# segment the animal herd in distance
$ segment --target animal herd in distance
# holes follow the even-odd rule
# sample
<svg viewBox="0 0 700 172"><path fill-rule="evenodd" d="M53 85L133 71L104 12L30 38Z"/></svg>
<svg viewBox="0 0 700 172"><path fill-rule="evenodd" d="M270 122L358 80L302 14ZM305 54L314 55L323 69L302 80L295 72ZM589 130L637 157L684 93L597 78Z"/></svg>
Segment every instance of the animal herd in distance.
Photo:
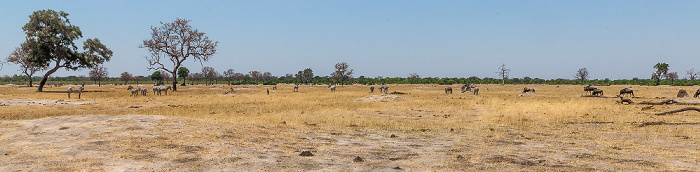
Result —
<svg viewBox="0 0 700 172"><path fill-rule="evenodd" d="M147 88L128 86L127 90L131 91L131 96L135 97L139 95L145 96L149 93ZM595 87L588 85L583 88L586 95L600 96L604 96L604 91ZM479 95L479 89L476 85L470 84L466 84L461 87L461 93L471 92L475 95ZM168 90L172 90L171 86L154 86L152 89L154 95L161 95L163 92L166 96ZM84 83L78 87L71 87L73 86L67 88L68 98L70 98L70 93L78 93L78 99L80 99L81 95L84 90ZM634 98L634 90L628 88L624 88L619 91L618 97L622 97L626 95ZM384 93L387 94L389 87L385 85L380 85L378 88L380 93ZM535 93L535 89L531 88L524 87L522 94L528 93L530 92ZM445 94L452 94L453 92L452 87L445 87ZM327 85L331 92L336 92L337 89L335 85ZM293 92L298 92L299 88L299 85L293 85ZM694 97L697 98L700 94L700 88L695 92ZM370 93L374 92L375 88L374 86L370 86ZM277 86L273 86L273 90L277 90ZM269 89L268 92L269 95Z"/></svg>

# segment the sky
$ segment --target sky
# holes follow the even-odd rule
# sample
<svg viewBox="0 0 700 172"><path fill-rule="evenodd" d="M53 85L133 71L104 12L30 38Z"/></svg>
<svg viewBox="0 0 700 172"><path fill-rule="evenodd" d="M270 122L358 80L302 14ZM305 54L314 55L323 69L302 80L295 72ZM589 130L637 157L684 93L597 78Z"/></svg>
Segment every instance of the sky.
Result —
<svg viewBox="0 0 700 172"><path fill-rule="evenodd" d="M681 78L686 77L686 70L700 68L700 1L694 0L661 1L657 0L617 0L613 1L535 0L530 1L502 0L380 0L304 0L298 1L282 0L220 1L212 0L194 1L130 0L108 1L80 0L60 1L6 0L0 7L0 61L4 59L26 39L22 28L34 11L48 9L67 12L71 24L79 26L84 35L77 45L89 38L98 38L114 52L112 59L104 64L112 78L125 71L137 76L151 75L146 58L148 51L138 46L150 37L152 27L160 27L162 22L172 22L178 18L191 20L190 25L218 43L217 52L210 60L202 63L189 59L183 65L193 72L199 72L203 66L211 66L221 73L229 68L241 73L257 70L281 77L310 67L317 76L327 76L334 71L334 64L345 61L354 71L353 77L406 77L413 72L423 77L485 77L498 78L497 71L502 64L511 69L510 77L553 79L559 78L572 79L579 68L587 68L592 79L617 79L650 78L656 63L668 63L671 72L678 72ZM52 76L71 76L88 75L89 69L74 71L59 70ZM0 71L0 76L20 74L18 66L6 64Z"/></svg>

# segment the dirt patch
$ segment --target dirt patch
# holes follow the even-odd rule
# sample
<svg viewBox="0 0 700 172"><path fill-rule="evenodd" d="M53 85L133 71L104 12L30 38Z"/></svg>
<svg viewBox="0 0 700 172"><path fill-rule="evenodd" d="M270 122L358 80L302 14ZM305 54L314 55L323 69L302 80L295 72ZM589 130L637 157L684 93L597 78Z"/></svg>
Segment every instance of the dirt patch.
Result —
<svg viewBox="0 0 700 172"><path fill-rule="evenodd" d="M0 99L0 106L15 106L36 105L79 105L92 103L90 101L74 100L61 100L63 99L56 100L52 100L32 99Z"/></svg>
<svg viewBox="0 0 700 172"><path fill-rule="evenodd" d="M360 102L384 102L399 101L404 99L404 98L399 96L388 94L382 94L380 95L373 95L355 99L355 101Z"/></svg>

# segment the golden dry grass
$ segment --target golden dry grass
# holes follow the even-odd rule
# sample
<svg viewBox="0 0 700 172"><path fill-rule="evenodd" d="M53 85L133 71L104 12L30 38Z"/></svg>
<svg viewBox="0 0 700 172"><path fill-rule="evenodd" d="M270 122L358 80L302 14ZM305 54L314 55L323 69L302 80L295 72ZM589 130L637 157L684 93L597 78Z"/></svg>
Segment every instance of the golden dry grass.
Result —
<svg viewBox="0 0 700 172"><path fill-rule="evenodd" d="M391 85L389 90L408 93L386 101L367 101L380 93L368 93L370 86L339 86L336 93L331 93L326 86L300 86L299 92L292 92L292 85L280 85L277 90L272 90L271 86L194 86L178 87L179 91L160 96L153 95L132 97L125 86L101 86L87 85L81 99L76 96L68 99L65 91L67 87L46 88L47 93L36 93L34 88L14 86L0 86L0 100L14 99L59 100L76 104L24 105L0 106L0 120L34 119L54 116L103 114L116 115L136 114L182 117L202 122L225 126L247 126L280 127L297 131L310 130L321 132L349 132L362 130L371 133L400 133L419 136L426 135L426 139L451 139L447 154L453 158L434 168L447 168L458 169L467 168L504 170L526 168L537 170L618 170L631 169L646 170L653 169L698 170L700 161L698 112L685 112L667 116L655 116L654 113L687 107L678 105L659 105L647 110L641 110L648 105L623 105L615 103L620 98L599 98L581 97L583 93L582 86L574 85L553 86L549 85L480 85L480 95L464 94L444 94L444 86L418 85ZM685 89L692 93L696 88L691 87L651 86L631 86L637 96L634 101L657 101L674 97L679 89ZM619 90L627 86L601 86L607 96L615 96ZM523 87L536 88L536 93L520 94ZM664 121L667 125L638 126L643 123ZM409 161L402 166L421 166L424 162ZM128 157L138 155L127 151L119 155ZM236 91L232 94L223 94L231 88ZM570 157L562 159L552 158L556 156ZM460 86L454 85L453 89L458 90ZM268 135L262 137L279 138ZM270 88L270 95L265 94Z"/></svg>

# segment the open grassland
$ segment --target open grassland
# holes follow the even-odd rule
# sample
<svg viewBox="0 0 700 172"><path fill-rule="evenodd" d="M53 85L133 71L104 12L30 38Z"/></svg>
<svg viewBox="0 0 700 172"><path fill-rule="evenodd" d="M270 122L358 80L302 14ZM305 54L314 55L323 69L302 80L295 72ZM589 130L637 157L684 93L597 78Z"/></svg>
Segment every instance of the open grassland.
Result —
<svg viewBox="0 0 700 172"><path fill-rule="evenodd" d="M624 105L616 103L619 90L628 86L599 86L609 98L580 97L584 92L580 85L480 85L480 95L459 92L459 86L454 84L455 94L445 94L443 86L421 85L390 85L390 90L409 94L383 95L369 92L369 86L339 86L334 94L325 86L300 86L299 92L293 92L292 85L279 85L276 91L270 86L192 86L178 87L178 91L159 96L153 95L148 85L150 95L131 97L125 86L106 86L86 85L80 100L74 95L67 99L66 87L47 87L45 93L37 93L34 88L5 85L0 87L0 143L1 166L11 170L29 168L72 171L77 169L110 170L186 169L216 170L361 170L389 171L395 168L412 171L450 169L501 170L632 170L700 170L700 114L694 111L656 117L655 113L688 107L684 105ZM670 86L631 86L635 93L634 102L672 99L681 88L693 93L698 88ZM521 94L523 87L536 89L535 93ZM311 157L298 156L307 149L316 155ZM360 162L352 161L358 156L364 159Z"/></svg>

